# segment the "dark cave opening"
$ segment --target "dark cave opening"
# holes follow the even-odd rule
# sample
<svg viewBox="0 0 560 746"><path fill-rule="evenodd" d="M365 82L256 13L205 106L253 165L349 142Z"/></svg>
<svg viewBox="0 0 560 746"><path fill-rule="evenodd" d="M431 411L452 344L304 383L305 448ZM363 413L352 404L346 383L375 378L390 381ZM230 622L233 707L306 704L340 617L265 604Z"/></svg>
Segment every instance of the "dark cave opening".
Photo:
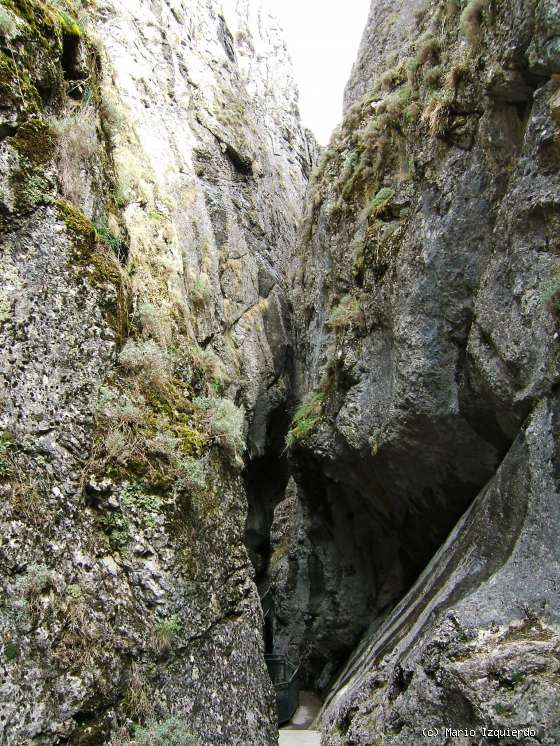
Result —
<svg viewBox="0 0 560 746"><path fill-rule="evenodd" d="M284 656L300 666L301 687L325 695L329 690L366 631L381 622L409 591L497 467L510 442L501 430L477 442L479 466L470 473L463 463L472 463L472 454L465 456L460 428L453 443L446 438L450 425L419 420L411 425L410 435L412 442L430 441L431 447L414 451L387 448L381 455L351 450L341 442L325 456L302 445L287 457L283 443L291 419L286 405L272 412L266 420L266 444L247 465L245 476L249 507L245 538L263 605L265 652ZM484 424L480 411L472 413L463 398L462 402L468 427L478 434ZM279 526L285 523L296 527L279 538Z"/></svg>
<svg viewBox="0 0 560 746"><path fill-rule="evenodd" d="M61 64L64 76L68 84L67 89L68 96L79 102L83 99L86 88L85 84L89 75L87 66L84 59L84 48L81 37L78 33L72 33L68 32L63 34Z"/></svg>
<svg viewBox="0 0 560 746"><path fill-rule="evenodd" d="M245 480L248 503L248 511L245 528L245 543L255 571L256 584L262 597L267 592L268 573L271 551L271 530L275 508L282 499L290 476L290 468L284 445L285 437L291 419L285 405L271 412L267 419L266 434L266 443L260 454L248 462L245 472Z"/></svg>
<svg viewBox="0 0 560 746"><path fill-rule="evenodd" d="M283 598L275 596L274 633L276 644L302 662L301 677L303 686L323 694L329 690L366 631L381 622L413 586L464 513L493 474L507 447L503 437L498 448L483 442L487 463L471 481L462 480L453 467L453 459L448 452L446 461L437 448L435 457L446 465L437 470L431 462L431 452L419 451L415 456L396 450L377 460L369 453L357 453L339 446L334 460L320 459L316 452L300 447L291 463L298 489L298 499L301 507L300 538L288 560L288 570L284 573Z"/></svg>

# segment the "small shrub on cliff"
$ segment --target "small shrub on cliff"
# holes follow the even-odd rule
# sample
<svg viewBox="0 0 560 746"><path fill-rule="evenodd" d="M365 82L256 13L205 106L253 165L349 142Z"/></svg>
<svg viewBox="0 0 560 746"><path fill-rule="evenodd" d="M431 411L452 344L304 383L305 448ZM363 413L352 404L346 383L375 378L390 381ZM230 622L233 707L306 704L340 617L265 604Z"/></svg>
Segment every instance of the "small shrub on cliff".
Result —
<svg viewBox="0 0 560 746"><path fill-rule="evenodd" d="M176 435L169 431L163 430L159 430L153 437L146 440L146 450L150 453L165 458L171 464L176 463L180 445L180 440Z"/></svg>
<svg viewBox="0 0 560 746"><path fill-rule="evenodd" d="M98 398L95 408L97 416L115 425L126 424L124 425L140 424L145 420L146 414L145 400L140 396L135 397L134 402L127 394L105 387L100 387Z"/></svg>
<svg viewBox="0 0 560 746"><path fill-rule="evenodd" d="M150 303L146 302L139 305L135 315L140 325L143 335L152 339L164 347L170 344L172 339L172 333L171 320L164 310Z"/></svg>
<svg viewBox="0 0 560 746"><path fill-rule="evenodd" d="M305 439L315 428L319 422L323 414L323 408L326 395L322 392L311 392L305 396L303 400L295 412L293 417L291 427L286 437L286 447L291 448L297 443Z"/></svg>
<svg viewBox="0 0 560 746"><path fill-rule="evenodd" d="M140 382L160 390L164 389L169 380L170 372L169 360L166 353L151 340L138 342L129 339L119 355L119 362L122 367L136 375Z"/></svg>
<svg viewBox="0 0 560 746"><path fill-rule="evenodd" d="M194 304L198 306L204 306L211 300L211 291L207 277L205 275L201 275L200 277L193 280L191 287L191 296Z"/></svg>
<svg viewBox="0 0 560 746"><path fill-rule="evenodd" d="M189 346L189 352L193 366L201 372L205 378L211 381L220 381L220 386L227 381L227 375L223 363L214 351L210 347L202 348L196 344Z"/></svg>
<svg viewBox="0 0 560 746"><path fill-rule="evenodd" d="M243 412L229 399L210 397L198 397L193 400L193 405L203 414L202 418L211 435L227 451L239 462L245 447L243 434L244 418Z"/></svg>
<svg viewBox="0 0 560 746"><path fill-rule="evenodd" d="M177 464L177 474L175 482L175 492L179 492L185 490L190 491L197 490L197 491L206 489L207 485L205 464L203 460L187 456L180 459Z"/></svg>
<svg viewBox="0 0 560 746"><path fill-rule="evenodd" d="M152 642L154 647L158 653L165 653L170 651L173 645L175 639L181 630L181 625L177 618L174 616L158 621L154 628L152 635Z"/></svg>
<svg viewBox="0 0 560 746"><path fill-rule="evenodd" d="M362 308L358 300L350 295L346 295L341 300L339 304L332 309L328 323L331 329L335 331L340 331L363 325L364 317Z"/></svg>

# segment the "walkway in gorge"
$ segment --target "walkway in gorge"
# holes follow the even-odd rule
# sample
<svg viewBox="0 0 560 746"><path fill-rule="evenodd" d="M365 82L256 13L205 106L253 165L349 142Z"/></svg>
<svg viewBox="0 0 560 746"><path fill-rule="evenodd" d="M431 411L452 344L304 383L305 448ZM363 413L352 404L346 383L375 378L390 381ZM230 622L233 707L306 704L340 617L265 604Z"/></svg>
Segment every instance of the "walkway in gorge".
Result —
<svg viewBox="0 0 560 746"><path fill-rule="evenodd" d="M302 691L300 694L300 705L293 718L288 725L280 730L280 735L279 746L320 746L320 732L311 729L314 721L319 712L321 705L320 701L312 692Z"/></svg>

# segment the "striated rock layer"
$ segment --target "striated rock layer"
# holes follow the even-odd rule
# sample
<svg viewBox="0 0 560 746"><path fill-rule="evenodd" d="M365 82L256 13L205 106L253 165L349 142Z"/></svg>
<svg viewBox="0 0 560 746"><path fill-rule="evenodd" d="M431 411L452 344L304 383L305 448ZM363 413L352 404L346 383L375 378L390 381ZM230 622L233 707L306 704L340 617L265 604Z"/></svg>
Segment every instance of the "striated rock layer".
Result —
<svg viewBox="0 0 560 746"><path fill-rule="evenodd" d="M278 607L277 632L295 655L301 655L308 683L329 692L321 720L326 744L448 744L445 727L474 729L478 736L460 735L454 743L492 743L479 729L534 727L515 742L554 744L560 739L558 556L558 231L560 223L560 136L558 112L560 16L557 3L546 0L397 3L375 0L348 92L346 113L313 178L301 245L302 265L294 288L301 388L305 396L288 436L296 463L296 483L278 510L278 527L289 517L289 529L276 531L272 573ZM435 738L422 733L427 727L439 731Z"/></svg>
<svg viewBox="0 0 560 746"><path fill-rule="evenodd" d="M262 613L244 540L248 498L239 468L246 441L249 459L263 454L271 419L289 397L292 343L285 282L315 144L299 124L296 92L281 34L272 21L243 4L227 19L210 0L99 0L94 10L38 0L3 0L0 4L0 179L1 277L0 300L0 490L0 739L4 744L106 743L119 732L124 744L135 724L174 729L177 717L202 744L272 744L277 742L273 693L263 660Z"/></svg>

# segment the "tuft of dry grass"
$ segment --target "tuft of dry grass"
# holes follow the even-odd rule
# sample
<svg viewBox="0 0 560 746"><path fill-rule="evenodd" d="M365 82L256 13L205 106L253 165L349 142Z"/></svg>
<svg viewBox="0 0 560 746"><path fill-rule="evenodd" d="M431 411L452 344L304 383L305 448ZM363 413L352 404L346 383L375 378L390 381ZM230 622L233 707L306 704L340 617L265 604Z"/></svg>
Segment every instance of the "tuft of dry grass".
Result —
<svg viewBox="0 0 560 746"><path fill-rule="evenodd" d="M10 500L13 514L21 518L30 525L37 526L41 524L45 517L45 504L39 493L37 482L32 478L28 477L15 480L12 482L10 490Z"/></svg>
<svg viewBox="0 0 560 746"><path fill-rule="evenodd" d="M429 61L438 62L441 49L440 41L433 35L426 35L420 38L415 59L415 64L419 67L424 65Z"/></svg>
<svg viewBox="0 0 560 746"><path fill-rule="evenodd" d="M488 0L470 0L461 15L460 22L462 30L472 44L476 44L480 42L482 34L482 30L481 26L484 12L488 4Z"/></svg>
<svg viewBox="0 0 560 746"><path fill-rule="evenodd" d="M56 137L56 158L59 182L62 194L70 202L79 207L81 199L86 192L88 161L95 155L98 146L97 133L97 117L94 106L87 104L79 107L62 117L51 117L49 121L50 126Z"/></svg>
<svg viewBox="0 0 560 746"><path fill-rule="evenodd" d="M422 121L427 127L432 137L444 137L448 130L451 122L452 108L451 101L446 97L435 95L430 98L426 106L422 115Z"/></svg>
<svg viewBox="0 0 560 746"><path fill-rule="evenodd" d="M153 304L148 302L144 302L139 305L135 315L141 328L143 336L151 339L163 347L168 346L172 340L172 325L171 320L164 310Z"/></svg>
<svg viewBox="0 0 560 746"><path fill-rule="evenodd" d="M167 353L151 340L143 341L128 340L119 355L119 364L130 373L135 375L140 385L154 388L159 391L165 391L170 378L170 364Z"/></svg>
<svg viewBox="0 0 560 746"><path fill-rule="evenodd" d="M363 325L364 321L364 316L362 308L358 299L350 295L346 295L341 299L340 303L333 308L329 317L328 323L329 327L335 331L341 331Z"/></svg>
<svg viewBox="0 0 560 746"><path fill-rule="evenodd" d="M462 80L463 80L468 76L469 68L465 62L458 62L449 69L445 77L445 84L446 88L454 92L456 92Z"/></svg>
<svg viewBox="0 0 560 746"><path fill-rule="evenodd" d="M152 695L151 688L137 665L133 664L129 681L125 696L123 702L123 708L127 716L136 721L143 721L153 712Z"/></svg>

